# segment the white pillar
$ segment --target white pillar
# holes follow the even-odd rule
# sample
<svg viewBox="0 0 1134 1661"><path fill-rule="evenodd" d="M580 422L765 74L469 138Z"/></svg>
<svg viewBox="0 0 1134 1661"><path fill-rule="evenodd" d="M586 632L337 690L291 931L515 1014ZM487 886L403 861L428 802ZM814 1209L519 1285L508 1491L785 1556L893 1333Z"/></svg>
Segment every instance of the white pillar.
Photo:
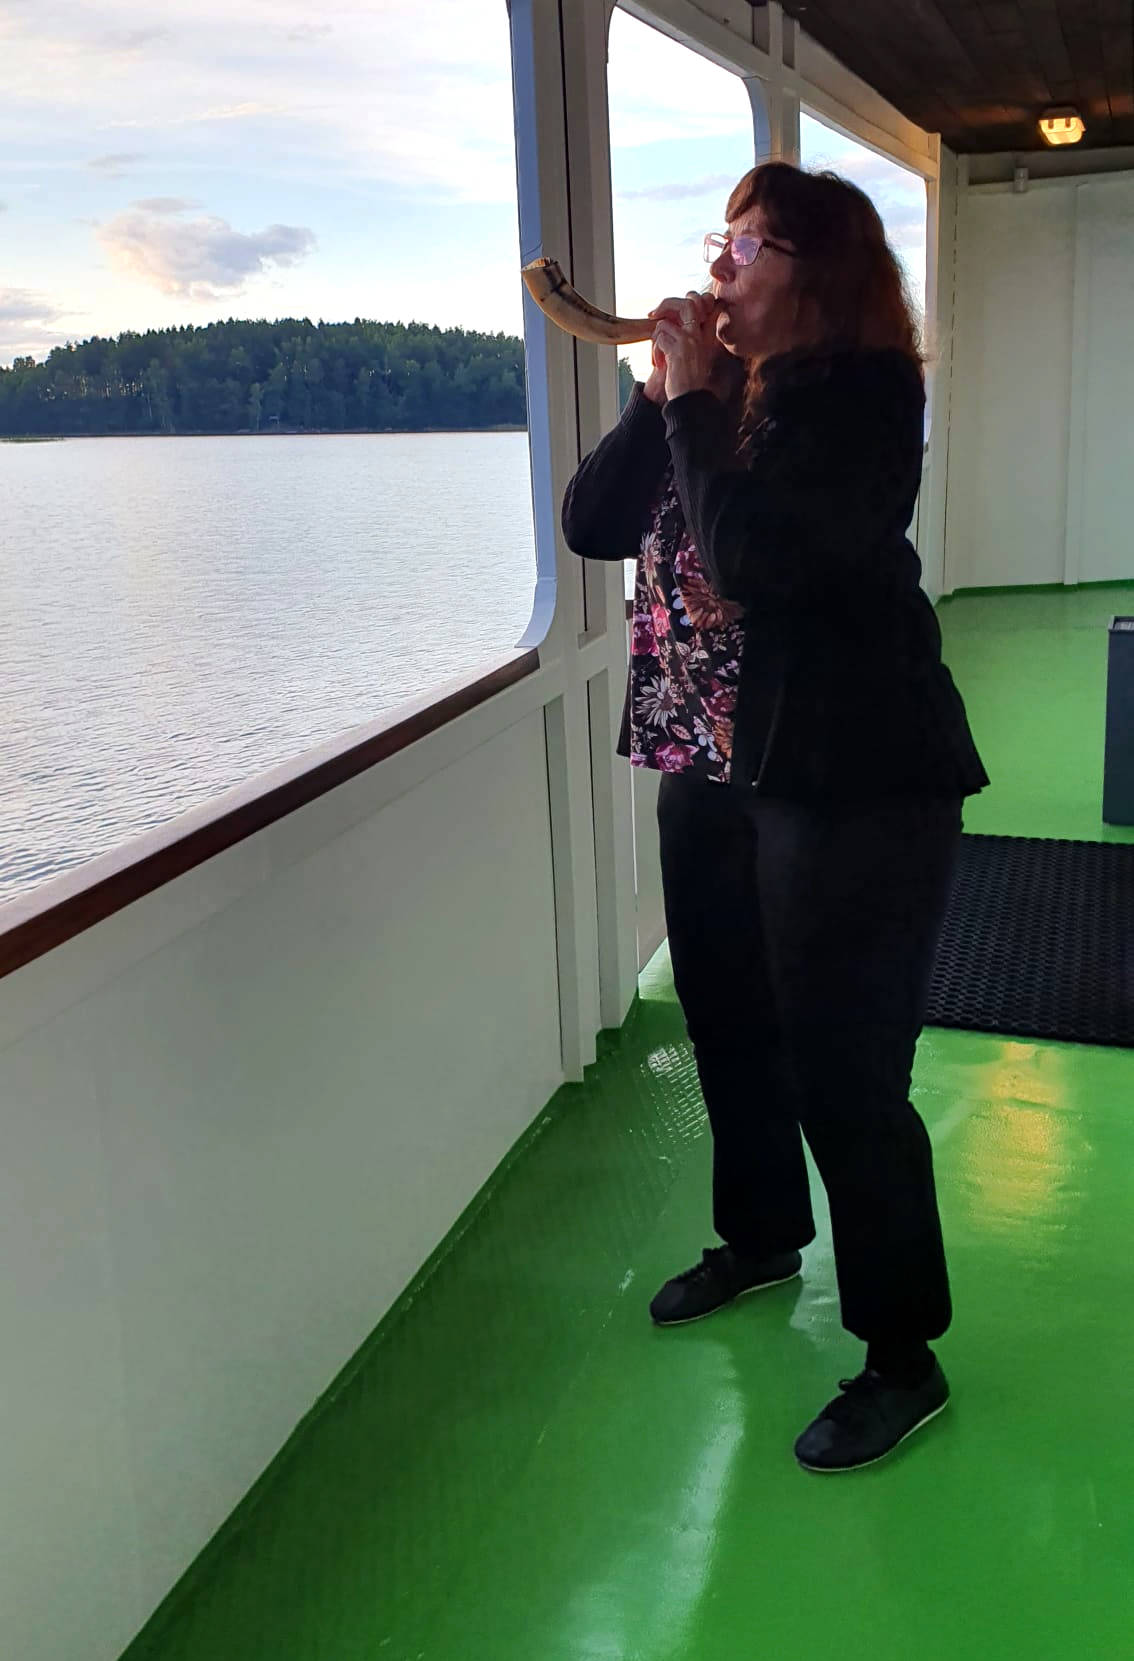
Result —
<svg viewBox="0 0 1134 1661"><path fill-rule="evenodd" d="M539 642L541 661L561 667L564 691L547 712L549 795L553 848L564 1069L575 1080L594 1057L597 1027L621 1025L636 990L637 959L630 791L626 765L613 753L625 677L626 638L621 565L583 564L563 543L559 522L563 492L580 459L618 416L616 352L578 342L556 329L525 296L529 421L539 568L536 613L530 633ZM614 295L605 65L610 0L577 0L562 9L557 0L511 0L521 258L554 257L580 291L608 306Z"/></svg>

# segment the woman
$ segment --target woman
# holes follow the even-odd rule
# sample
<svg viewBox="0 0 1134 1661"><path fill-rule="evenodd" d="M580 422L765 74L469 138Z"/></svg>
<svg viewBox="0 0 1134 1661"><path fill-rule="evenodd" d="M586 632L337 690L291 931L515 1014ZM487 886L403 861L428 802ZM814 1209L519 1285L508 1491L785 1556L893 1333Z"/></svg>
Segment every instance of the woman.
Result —
<svg viewBox="0 0 1134 1661"><path fill-rule="evenodd" d="M723 1242L661 1288L650 1309L660 1326L702 1318L741 1295L797 1277L814 1229L801 1136L806 1137L829 1195L843 1323L867 1345L864 1369L797 1439L796 1457L809 1470L845 1470L876 1461L946 1406L949 1386L928 1343L945 1333L952 1311L928 1136L908 1097L913 1058L961 833L961 801L988 783L942 653L940 632L907 534L922 474L924 390L917 336L899 268L869 198L845 181L770 162L744 176L727 203L728 235L705 239L713 291L656 307L652 374L568 486L562 514L567 545L587 558L638 558L630 680L620 753L661 773L658 804L664 898L674 979L692 1043L713 1136L713 1224Z"/></svg>

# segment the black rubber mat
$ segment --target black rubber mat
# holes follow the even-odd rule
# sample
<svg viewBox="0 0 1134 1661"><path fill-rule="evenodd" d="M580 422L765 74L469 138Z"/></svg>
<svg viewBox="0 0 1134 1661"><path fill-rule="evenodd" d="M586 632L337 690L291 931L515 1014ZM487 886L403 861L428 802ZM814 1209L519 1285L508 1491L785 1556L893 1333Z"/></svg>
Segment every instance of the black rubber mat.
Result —
<svg viewBox="0 0 1134 1661"><path fill-rule="evenodd" d="M991 836L965 835L954 889L940 943L926 1024L1134 1048L1134 845Z"/></svg>

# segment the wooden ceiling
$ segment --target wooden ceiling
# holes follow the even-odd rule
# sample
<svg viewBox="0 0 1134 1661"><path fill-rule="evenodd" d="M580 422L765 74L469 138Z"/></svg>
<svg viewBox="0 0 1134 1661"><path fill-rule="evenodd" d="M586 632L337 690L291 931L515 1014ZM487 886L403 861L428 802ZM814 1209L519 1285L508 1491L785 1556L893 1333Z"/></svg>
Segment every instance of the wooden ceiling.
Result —
<svg viewBox="0 0 1134 1661"><path fill-rule="evenodd" d="M922 127L939 133L956 152L1045 149L1035 125L1047 106L1075 105L1087 126L1080 148L1134 144L1134 0L784 0L784 8L810 35Z"/></svg>

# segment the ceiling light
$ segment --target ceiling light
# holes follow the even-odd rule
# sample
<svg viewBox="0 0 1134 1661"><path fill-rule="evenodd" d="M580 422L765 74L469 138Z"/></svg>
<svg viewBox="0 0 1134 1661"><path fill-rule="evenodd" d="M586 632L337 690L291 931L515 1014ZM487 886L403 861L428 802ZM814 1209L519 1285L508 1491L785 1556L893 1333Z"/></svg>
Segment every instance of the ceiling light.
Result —
<svg viewBox="0 0 1134 1661"><path fill-rule="evenodd" d="M1059 146L1078 143L1084 134L1085 126L1081 117L1073 107L1064 107L1047 111L1040 119L1038 124L1041 135L1048 145Z"/></svg>

